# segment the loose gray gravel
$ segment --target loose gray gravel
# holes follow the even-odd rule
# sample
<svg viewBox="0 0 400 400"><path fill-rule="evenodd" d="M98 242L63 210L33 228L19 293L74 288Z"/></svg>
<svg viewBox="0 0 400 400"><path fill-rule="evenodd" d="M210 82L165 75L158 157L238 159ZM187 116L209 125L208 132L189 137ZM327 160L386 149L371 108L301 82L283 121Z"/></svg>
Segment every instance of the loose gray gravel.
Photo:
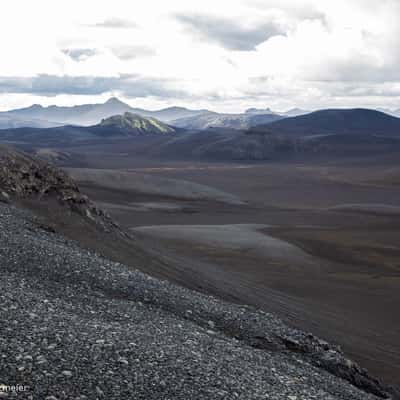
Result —
<svg viewBox="0 0 400 400"><path fill-rule="evenodd" d="M120 264L109 261L40 226L30 213L0 203L0 385L27 385L28 391L17 393L0 393L0 398L43 399L51 400L70 399L194 399L276 399L299 400L323 399L370 400L378 398L361 390L335 375L345 376L362 387L371 385L373 391L379 391L379 384L368 377L365 372L345 358L338 349L308 334L289 328L272 315L246 307L234 305L158 280Z"/></svg>

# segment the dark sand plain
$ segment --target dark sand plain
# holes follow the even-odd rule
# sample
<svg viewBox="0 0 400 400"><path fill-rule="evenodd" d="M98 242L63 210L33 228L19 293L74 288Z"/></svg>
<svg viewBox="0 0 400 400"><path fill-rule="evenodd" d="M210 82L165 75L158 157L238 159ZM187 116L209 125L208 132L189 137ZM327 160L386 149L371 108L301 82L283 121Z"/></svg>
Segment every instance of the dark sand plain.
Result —
<svg viewBox="0 0 400 400"><path fill-rule="evenodd" d="M399 154L340 158L316 157L258 163L217 163L146 159L117 147L109 149L90 147L65 149L72 155L71 162L62 163L79 182L83 191L96 201L136 237L136 244L146 248L154 258L162 260L162 267L150 267L144 262L139 264L132 258L120 256L126 263L163 278L240 303L250 304L275 313L294 326L307 330L341 346L345 352L373 374L389 383L400 385L400 177Z"/></svg>

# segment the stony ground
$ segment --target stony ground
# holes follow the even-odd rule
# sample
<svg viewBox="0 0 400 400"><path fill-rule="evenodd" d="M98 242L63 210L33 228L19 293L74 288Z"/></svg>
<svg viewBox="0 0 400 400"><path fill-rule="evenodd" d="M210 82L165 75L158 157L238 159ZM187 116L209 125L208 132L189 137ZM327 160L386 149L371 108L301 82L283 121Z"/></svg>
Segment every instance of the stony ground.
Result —
<svg viewBox="0 0 400 400"><path fill-rule="evenodd" d="M309 334L290 329L272 315L227 303L160 281L89 252L38 224L31 214L0 203L0 385L26 385L26 390L17 394L2 390L0 398L43 399L246 399L276 399L299 400L323 399L370 400L379 398L356 387L338 376L342 376L363 388L383 396L380 385L341 354L339 350Z"/></svg>

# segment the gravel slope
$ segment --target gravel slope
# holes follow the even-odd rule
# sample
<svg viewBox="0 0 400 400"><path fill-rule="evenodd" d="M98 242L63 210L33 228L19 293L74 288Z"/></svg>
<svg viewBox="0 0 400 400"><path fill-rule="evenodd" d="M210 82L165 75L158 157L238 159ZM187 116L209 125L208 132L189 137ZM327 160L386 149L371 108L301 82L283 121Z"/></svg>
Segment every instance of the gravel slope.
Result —
<svg viewBox="0 0 400 400"><path fill-rule="evenodd" d="M29 386L28 390L18 394L18 398L55 400L60 399L274 399L300 400L321 399L371 400L378 398L357 388L333 374L344 376L359 386L383 395L380 385L333 347L309 334L290 329L272 315L227 303L160 281L116 263L110 262L39 226L31 214L0 203L0 384L9 385L17 384ZM0 398L13 398L9 393L1 393Z"/></svg>

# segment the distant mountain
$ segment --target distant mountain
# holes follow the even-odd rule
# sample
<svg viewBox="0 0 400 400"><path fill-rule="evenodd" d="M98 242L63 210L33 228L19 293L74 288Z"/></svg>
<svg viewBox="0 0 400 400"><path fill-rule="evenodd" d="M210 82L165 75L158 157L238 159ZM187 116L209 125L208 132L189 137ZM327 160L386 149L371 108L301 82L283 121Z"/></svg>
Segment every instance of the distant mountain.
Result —
<svg viewBox="0 0 400 400"><path fill-rule="evenodd" d="M298 108L293 108L289 110L288 111L279 113L281 115L289 117L294 117L307 114L311 112L309 111Z"/></svg>
<svg viewBox="0 0 400 400"><path fill-rule="evenodd" d="M260 144L261 135L255 136L246 135L243 131L225 128L212 128L199 132L194 132L179 136L168 141L160 146L158 150L160 156L175 159L196 159L219 160L246 160L263 159L267 158L263 148Z"/></svg>
<svg viewBox="0 0 400 400"><path fill-rule="evenodd" d="M0 129L14 128L23 127L30 127L45 128L60 125L57 123L51 122L38 119L32 119L9 115L0 113Z"/></svg>
<svg viewBox="0 0 400 400"><path fill-rule="evenodd" d="M143 117L139 115L128 112L126 112L122 115L116 115L102 120L101 123L91 128L98 131L102 130L108 131L112 134L119 132L125 135L159 134L174 133L175 129L152 117Z"/></svg>
<svg viewBox="0 0 400 400"><path fill-rule="evenodd" d="M323 110L296 117L287 118L265 124L259 124L245 131L218 128L210 129L200 133L195 133L179 136L163 144L160 148L160 153L172 157L195 158L219 160L251 160L274 159L282 157L289 157L295 154L320 154L333 153L339 155L370 154L400 151L400 119L374 110L358 109L344 109L342 110Z"/></svg>
<svg viewBox="0 0 400 400"><path fill-rule="evenodd" d="M67 107L52 106L46 107L36 104L26 108L19 109L8 111L4 113L0 113L0 117L3 115L28 119L39 119L45 121L52 121L56 123L56 125L65 124L82 125L86 126L98 123L102 119L114 115L123 113L133 109L128 105L115 98L112 98L103 104L90 104Z"/></svg>
<svg viewBox="0 0 400 400"><path fill-rule="evenodd" d="M138 108L134 108L114 97L101 104L89 104L67 107L52 106L46 107L36 104L29 107L4 112L0 112L0 125L2 120L11 122L1 124L2 128L11 128L23 126L38 127L44 127L64 125L68 124L73 125L89 126L99 123L101 120L112 116L129 112L143 116L156 118L164 122L168 122L175 119L197 115L205 112L208 110L192 110L181 107L174 107L153 111ZM30 125L26 124L30 122L24 122L17 124L11 121L32 121ZM35 122L37 120L43 121L42 124Z"/></svg>
<svg viewBox="0 0 400 400"><path fill-rule="evenodd" d="M271 114L280 115L284 117L292 117L307 114L311 112L309 111L298 108L293 108L285 112L275 112L273 111L269 108L262 109L254 108L250 108L245 111L245 114L254 114L252 115L259 114Z"/></svg>
<svg viewBox="0 0 400 400"><path fill-rule="evenodd" d="M261 110L253 111L256 109L251 109L243 114L222 114L210 111L200 114L171 121L171 124L175 126L187 129L204 130L211 128L224 128L237 129L241 130L250 128L257 125L266 124L284 118L267 110L265 114L258 112Z"/></svg>
<svg viewBox="0 0 400 400"><path fill-rule="evenodd" d="M272 110L270 108L262 109L254 108L250 108L245 111L245 114L273 114Z"/></svg>
<svg viewBox="0 0 400 400"><path fill-rule="evenodd" d="M395 109L395 110L387 108L380 107L376 109L376 110L387 114L392 116L399 117L400 117L400 109Z"/></svg>
<svg viewBox="0 0 400 400"><path fill-rule="evenodd" d="M207 110L193 110L182 107L171 107L155 111L145 111L147 110L138 111L139 114L150 117L153 117L165 122L171 122L177 119L191 117L206 113L209 111Z"/></svg>
<svg viewBox="0 0 400 400"><path fill-rule="evenodd" d="M287 117L296 117L314 113L298 108L294 108L285 112L275 113L269 108L262 109L250 108L243 113L232 114L226 113L218 113L203 109L194 110L183 107L170 107L158 110L148 110L140 108L135 108L114 97L104 103L96 104L88 104L73 106L53 106L44 107L36 103L29 107L0 112L0 129L26 127L45 128L66 125L90 126L98 124L101 120L128 112L145 117L150 117L180 128L203 130L213 127L237 129L249 129L258 125L268 124ZM400 109L394 111L386 109L379 109L387 114L400 117ZM334 110L323 110L333 112Z"/></svg>
<svg viewBox="0 0 400 400"><path fill-rule="evenodd" d="M301 116L283 119L258 128L259 129L278 134L303 136L308 135L339 134L356 134L389 136L394 135L400 137L400 119L375 110L363 109L330 109L317 111Z"/></svg>
<svg viewBox="0 0 400 400"><path fill-rule="evenodd" d="M102 119L99 123L89 126L75 126L71 125L49 128L20 128L0 130L0 141L13 143L30 148L55 148L64 151L62 146L92 142L108 144L112 141L133 137L142 137L139 143L157 141L157 146L150 145L147 150L141 150L143 155L187 159L240 160L259 160L289 157L295 154L323 154L328 153L356 155L400 151L400 119L378 111L365 109L331 109L313 112L305 115L285 118L275 114L261 114L250 112L242 114L221 114L209 112L173 121L174 125L165 123L153 117L145 117L135 113L127 112ZM64 157L64 154L46 154L49 157ZM181 112L175 108L166 112ZM146 137L153 138L146 142Z"/></svg>
<svg viewBox="0 0 400 400"><path fill-rule="evenodd" d="M31 145L55 145L69 143L76 143L82 141L117 138L151 135L166 135L175 133L178 130L154 118L143 117L126 111L124 114L114 116L104 119L98 124L86 127L69 125L49 128L20 128L0 130L0 141L6 142L25 143Z"/></svg>
<svg viewBox="0 0 400 400"><path fill-rule="evenodd" d="M238 130L216 128L182 135L174 137L160 145L157 151L159 156L175 159L194 159L223 161L228 160L263 160L287 158L302 154L312 155L325 154L334 154L339 157L348 155L379 154L394 152L400 152L400 135L396 137L358 134L334 134L302 136L292 135L281 135L276 133L262 132L258 130L250 130L246 132Z"/></svg>

